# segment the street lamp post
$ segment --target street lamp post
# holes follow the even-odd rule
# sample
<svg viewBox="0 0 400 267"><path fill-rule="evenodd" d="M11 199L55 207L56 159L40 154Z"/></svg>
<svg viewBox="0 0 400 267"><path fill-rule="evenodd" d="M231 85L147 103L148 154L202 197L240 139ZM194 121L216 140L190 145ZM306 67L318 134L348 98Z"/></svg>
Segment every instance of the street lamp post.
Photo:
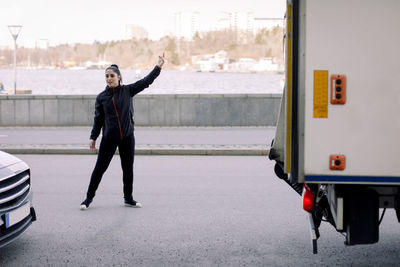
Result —
<svg viewBox="0 0 400 267"><path fill-rule="evenodd" d="M16 54L17 46L16 41L22 27L22 25L8 25L8 28L14 40L14 94L16 94Z"/></svg>

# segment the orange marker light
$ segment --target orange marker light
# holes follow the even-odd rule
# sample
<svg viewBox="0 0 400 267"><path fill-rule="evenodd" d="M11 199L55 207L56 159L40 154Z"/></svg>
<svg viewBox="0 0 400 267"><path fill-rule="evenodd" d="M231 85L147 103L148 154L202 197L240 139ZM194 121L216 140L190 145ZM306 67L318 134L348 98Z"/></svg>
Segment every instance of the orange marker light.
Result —
<svg viewBox="0 0 400 267"><path fill-rule="evenodd" d="M346 103L346 88L347 80L346 75L342 74L335 74L331 75L331 96L330 103L333 104L340 104L342 105Z"/></svg>
<svg viewBox="0 0 400 267"><path fill-rule="evenodd" d="M346 159L344 155L330 155L329 164L329 165L330 170L344 170L345 168L346 163Z"/></svg>

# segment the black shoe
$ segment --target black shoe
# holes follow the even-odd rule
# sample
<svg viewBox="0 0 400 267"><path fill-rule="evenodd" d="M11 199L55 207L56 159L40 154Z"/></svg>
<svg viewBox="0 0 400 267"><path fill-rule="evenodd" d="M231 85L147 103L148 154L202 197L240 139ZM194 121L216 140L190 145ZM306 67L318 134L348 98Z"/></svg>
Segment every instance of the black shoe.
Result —
<svg viewBox="0 0 400 267"><path fill-rule="evenodd" d="M85 210L89 208L89 206L93 200L94 199L88 198L86 198L80 205L80 210Z"/></svg>
<svg viewBox="0 0 400 267"><path fill-rule="evenodd" d="M140 203L136 201L131 197L129 198L125 198L125 202L124 200L125 206L129 207L140 208L141 208L141 203Z"/></svg>

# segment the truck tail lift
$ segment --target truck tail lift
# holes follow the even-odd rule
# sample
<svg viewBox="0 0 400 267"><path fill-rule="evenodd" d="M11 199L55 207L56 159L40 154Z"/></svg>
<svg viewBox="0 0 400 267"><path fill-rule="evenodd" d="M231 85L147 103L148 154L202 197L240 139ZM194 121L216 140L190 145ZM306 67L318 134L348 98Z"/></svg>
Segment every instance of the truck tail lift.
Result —
<svg viewBox="0 0 400 267"><path fill-rule="evenodd" d="M400 26L400 1L396 0L379 1L375 0L287 0L285 44L285 84L275 136L270 152L269 159L276 161L275 174L284 181L303 197L303 209L309 213L313 248L313 252L317 254L317 240L320 236L319 227L322 221L328 222L340 233L345 236L345 245L371 244L379 241L379 226L387 208L394 208L400 223L400 82L400 55L398 47L400 43L400 34L395 34Z"/></svg>

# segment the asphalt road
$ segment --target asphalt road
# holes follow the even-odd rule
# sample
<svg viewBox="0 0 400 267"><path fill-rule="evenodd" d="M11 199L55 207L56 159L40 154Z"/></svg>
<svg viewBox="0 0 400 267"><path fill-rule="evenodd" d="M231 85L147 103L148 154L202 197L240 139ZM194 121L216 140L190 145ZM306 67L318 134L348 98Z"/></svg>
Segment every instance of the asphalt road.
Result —
<svg viewBox="0 0 400 267"><path fill-rule="evenodd" d="M270 144L275 134L275 127L135 127L136 145L147 144L178 144L182 145L189 144L222 144L220 145L229 144L243 145L254 144ZM29 144L88 144L91 130L91 127L0 127L0 144L16 144L20 145Z"/></svg>
<svg viewBox="0 0 400 267"><path fill-rule="evenodd" d="M400 226L393 211L387 211L380 232L380 244L348 247L343 244L344 238L327 224L322 224L318 255L312 255L307 216L302 210L300 197L283 182L274 177L272 164L266 157L156 156L138 156L135 160L135 198L144 204L140 210L122 206L122 182L119 158L115 157L99 188L98 194L88 211L80 211L78 207L83 199L96 156L56 155L20 155L32 167L34 203L38 218L26 233L14 242L0 250L0 266L318 266L392 266L400 264Z"/></svg>

